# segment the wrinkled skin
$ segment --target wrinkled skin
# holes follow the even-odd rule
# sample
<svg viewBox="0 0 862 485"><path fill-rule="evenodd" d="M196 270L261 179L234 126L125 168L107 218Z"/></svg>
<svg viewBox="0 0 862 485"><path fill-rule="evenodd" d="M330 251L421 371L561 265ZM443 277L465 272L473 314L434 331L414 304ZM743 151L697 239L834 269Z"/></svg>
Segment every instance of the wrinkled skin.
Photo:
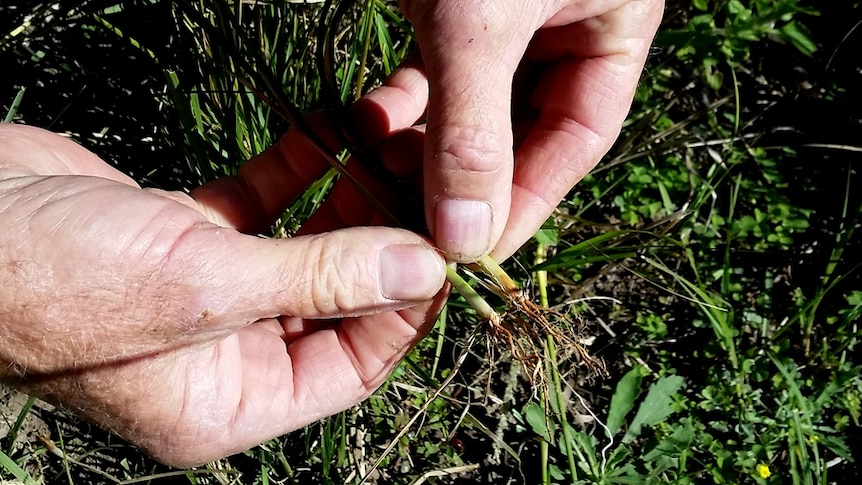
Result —
<svg viewBox="0 0 862 485"><path fill-rule="evenodd" d="M427 119L424 172L426 217L436 244L452 259L470 263L492 250L497 259L506 259L536 232L570 189L594 167L615 141L629 107L663 9L663 0L399 0L401 8L413 24L430 80L430 101Z"/></svg>
<svg viewBox="0 0 862 485"><path fill-rule="evenodd" d="M364 226L386 222L348 184L341 184L295 239L270 240L248 235L264 231L286 205L326 168L325 162L297 131L288 132L278 144L244 165L237 176L212 182L187 195L143 189L80 146L48 132L23 126L0 125L0 292L0 379L67 407L132 441L161 461L178 466L194 465L236 452L358 403L378 387L407 350L426 334L445 300L444 257L421 236L400 229ZM626 113L661 12L661 1L401 0L401 5L415 27L425 66L406 64L382 86L354 106L351 115L361 123L362 142L380 155L392 173L424 180L425 213L433 238L449 259L472 261L489 252L501 260L516 250L544 221L567 191L596 164L614 141ZM326 135L323 117L311 116L308 121ZM411 127L427 108L427 126ZM384 193L372 176L361 175L379 193Z"/></svg>
<svg viewBox="0 0 862 485"><path fill-rule="evenodd" d="M54 134L26 126L0 125L0 280L1 377L6 381L73 409L134 442L164 462L182 466L204 462L242 450L358 403L378 387L405 352L426 334L444 300L445 261L438 251L420 236L400 229L360 227L335 231L346 223L374 223L377 216L348 187L341 187L312 223L320 232L290 239L269 240L242 234L266 229L288 202L327 167L304 137L290 131L278 145L244 165L237 177L219 180L188 195L143 189L81 147ZM411 125L423 112L426 85L416 69L404 68L358 107L378 118L365 120L389 132Z"/></svg>

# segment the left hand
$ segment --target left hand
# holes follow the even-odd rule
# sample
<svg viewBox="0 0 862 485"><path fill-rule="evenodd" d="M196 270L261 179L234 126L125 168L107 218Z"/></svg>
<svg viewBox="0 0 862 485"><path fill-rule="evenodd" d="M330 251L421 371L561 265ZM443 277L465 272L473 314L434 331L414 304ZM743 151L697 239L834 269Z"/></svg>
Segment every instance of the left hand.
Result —
<svg viewBox="0 0 862 485"><path fill-rule="evenodd" d="M206 462L247 448L347 408L366 398L382 383L406 352L428 332L445 300L445 261L424 238L403 229L379 227L347 227L374 223L380 217L346 184L341 184L304 230L305 236L287 239L265 239L247 235L266 230L288 203L328 166L302 134L292 129L280 142L244 165L236 176L209 183L189 195L144 189L78 145L49 132L26 126L0 124L0 228L0 275L0 379L66 407L121 435L165 463L186 466ZM379 137L365 141L387 152L389 136L414 123L424 109L427 87L402 80L417 77L415 70L404 68L364 101L365 122ZM325 131L319 116L308 121Z"/></svg>

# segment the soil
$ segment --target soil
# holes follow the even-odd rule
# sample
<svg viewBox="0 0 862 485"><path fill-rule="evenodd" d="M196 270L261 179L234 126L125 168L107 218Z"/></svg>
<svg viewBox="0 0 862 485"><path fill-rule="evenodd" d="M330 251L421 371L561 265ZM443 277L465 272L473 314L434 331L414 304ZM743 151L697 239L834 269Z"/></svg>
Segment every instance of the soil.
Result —
<svg viewBox="0 0 862 485"><path fill-rule="evenodd" d="M9 443L10 434L28 401L28 396L4 385L0 384L0 441L3 445L4 451L8 451L10 447L15 450L26 448L31 444L36 443L39 436L50 436L50 429L41 415L56 412L54 407L38 399L24 419L13 444Z"/></svg>

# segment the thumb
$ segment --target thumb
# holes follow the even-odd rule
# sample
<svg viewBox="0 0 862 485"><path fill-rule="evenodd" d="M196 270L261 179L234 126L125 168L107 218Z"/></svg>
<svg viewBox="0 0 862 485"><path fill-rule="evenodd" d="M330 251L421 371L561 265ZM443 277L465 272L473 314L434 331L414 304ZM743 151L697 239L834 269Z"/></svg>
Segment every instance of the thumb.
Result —
<svg viewBox="0 0 862 485"><path fill-rule="evenodd" d="M207 315L216 328L236 327L262 318L286 315L305 318L333 318L359 315L406 308L430 299L439 292L445 282L445 259L418 235L405 230L377 227L352 228L289 239L264 239L213 226L208 228L201 228L184 238L182 246L174 252L206 266L199 274L205 274L202 280L208 282L195 299L199 315Z"/></svg>
<svg viewBox="0 0 862 485"><path fill-rule="evenodd" d="M538 26L541 12L527 12L522 1L468 2L459 1L411 2L404 0L402 7L413 24L429 79L430 93L424 159L426 221L437 245L452 259L462 262L474 261L490 251L502 234L509 214L513 165L513 143L510 113L511 107L512 77L533 33Z"/></svg>

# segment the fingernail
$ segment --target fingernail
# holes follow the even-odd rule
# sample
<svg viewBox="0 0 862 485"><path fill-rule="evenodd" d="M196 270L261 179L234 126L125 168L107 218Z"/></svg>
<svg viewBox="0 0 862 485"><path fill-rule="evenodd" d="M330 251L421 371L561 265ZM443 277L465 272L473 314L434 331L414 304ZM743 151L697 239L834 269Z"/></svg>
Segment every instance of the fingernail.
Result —
<svg viewBox="0 0 862 485"><path fill-rule="evenodd" d="M380 282L382 295L392 300L420 301L430 299L442 288L445 280L445 262L441 255L425 244L394 244L386 247L382 250L380 260Z"/></svg>
<svg viewBox="0 0 862 485"><path fill-rule="evenodd" d="M484 201L457 199L444 199L439 201L436 206L435 223L435 236L436 242L440 248L448 253L450 257L459 262L474 262L491 250L490 245L492 225L492 213L491 206Z"/></svg>

